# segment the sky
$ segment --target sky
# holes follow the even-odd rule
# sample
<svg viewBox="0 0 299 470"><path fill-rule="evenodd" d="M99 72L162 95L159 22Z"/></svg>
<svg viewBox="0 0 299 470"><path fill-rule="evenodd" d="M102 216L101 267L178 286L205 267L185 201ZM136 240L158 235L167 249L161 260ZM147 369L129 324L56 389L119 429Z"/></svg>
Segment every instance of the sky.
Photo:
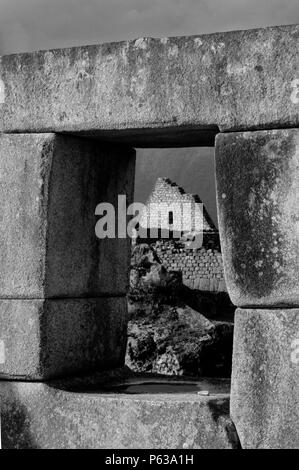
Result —
<svg viewBox="0 0 299 470"><path fill-rule="evenodd" d="M247 29L268 26L299 23L299 0L0 0L0 55L44 49L58 48L132 39L149 36L160 37L200 34L240 29ZM217 225L213 153L212 149L149 150L137 151L137 164L135 194L138 201L145 201L158 176L170 177L187 191L199 194Z"/></svg>
<svg viewBox="0 0 299 470"><path fill-rule="evenodd" d="M294 0L0 0L0 54L30 51L42 49L66 47L74 45L94 44L109 41L117 41L146 36L162 37L169 36L197 34L238 29L245 29L273 25L299 23L299 0Z"/></svg>

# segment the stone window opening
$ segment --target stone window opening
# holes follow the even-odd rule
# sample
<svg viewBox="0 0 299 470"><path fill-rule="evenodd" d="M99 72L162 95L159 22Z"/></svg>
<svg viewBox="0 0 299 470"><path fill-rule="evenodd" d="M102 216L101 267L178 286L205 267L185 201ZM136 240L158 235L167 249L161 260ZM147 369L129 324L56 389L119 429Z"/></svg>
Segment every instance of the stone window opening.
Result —
<svg viewBox="0 0 299 470"><path fill-rule="evenodd" d="M118 448L131 447L187 449L200 448L298 448L298 306L299 298L298 203L298 154L299 150L298 25L285 26L173 38L139 38L131 41L4 56L0 59L0 196L1 282L0 361L1 445L5 448ZM198 376L223 376L223 367L215 359L231 341L232 322L223 321L224 292L212 293L220 306L220 318L207 304L213 297L202 285L190 287L173 267L173 248L160 237L160 252L152 247L150 239L136 245L131 258L137 279L151 282L145 298L128 289L130 249L126 235L100 240L94 236L95 207L101 200L115 207L119 196L125 194L130 204L133 194L136 149L179 147L185 161L181 172L170 175L171 163L163 154L165 175L191 192L183 175L208 175L201 158L201 171L196 171L196 164L185 148L215 146L218 205L227 285L233 303L238 307L235 317L234 359L231 389L220 380L221 397L212 380L201 380L211 399L185 396L178 400L168 397L109 397L96 387L117 377L119 366L123 374L127 335L127 293L139 311L128 311L139 332L133 340L140 342L140 363L146 372L156 372L148 359L150 350L160 373L185 374L193 367ZM213 246L199 253L181 252L181 246L175 246L188 268L206 268L205 258L214 258ZM164 314L159 330L142 329L148 318L159 319ZM145 189L150 167L160 155L148 154L150 163L144 171L143 185ZM87 393L86 374L91 374ZM194 254L203 265L194 264ZM83 394L77 390L84 381Z"/></svg>
<svg viewBox="0 0 299 470"><path fill-rule="evenodd" d="M133 371L161 374L168 376L199 377L220 377L230 379L231 371L234 308L229 299L225 285L219 236L217 225L216 194L214 178L214 147L202 149L193 147L191 148L169 148L137 149L134 202L143 202L146 207L146 217L141 217L137 230L137 237L132 246L132 251L128 305L129 315L126 363ZM195 249L189 248L190 242L196 233L196 210L191 211L191 233L186 232L186 220L178 224L178 215L171 205L176 201L188 202L196 207L196 203L203 204L203 235L202 246ZM146 236L139 237L145 220L148 222Z"/></svg>

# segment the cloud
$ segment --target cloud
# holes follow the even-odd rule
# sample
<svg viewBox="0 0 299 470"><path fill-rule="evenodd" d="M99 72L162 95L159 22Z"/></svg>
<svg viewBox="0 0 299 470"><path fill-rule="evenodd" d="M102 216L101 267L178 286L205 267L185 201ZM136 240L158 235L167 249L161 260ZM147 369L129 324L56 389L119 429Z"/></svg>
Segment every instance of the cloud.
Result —
<svg viewBox="0 0 299 470"><path fill-rule="evenodd" d="M243 28L250 28L269 25L294 23L299 22L299 5L298 0L232 0L50 0L0 0L0 53L7 53L89 44L135 38L141 36L167 36L197 34Z"/></svg>

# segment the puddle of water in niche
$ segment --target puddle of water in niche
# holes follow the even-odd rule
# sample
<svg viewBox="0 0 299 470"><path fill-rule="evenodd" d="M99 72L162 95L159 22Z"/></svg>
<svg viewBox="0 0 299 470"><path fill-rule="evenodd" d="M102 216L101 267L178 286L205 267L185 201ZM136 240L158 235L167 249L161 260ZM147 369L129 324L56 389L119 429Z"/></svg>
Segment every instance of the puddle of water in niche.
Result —
<svg viewBox="0 0 299 470"><path fill-rule="evenodd" d="M193 394L203 396L216 395L225 393L229 393L229 386L226 384L207 380L203 380L198 382L194 381L155 380L154 379L142 380L132 379L122 383L115 384L109 387L105 387L105 393L139 394Z"/></svg>
<svg viewBox="0 0 299 470"><path fill-rule="evenodd" d="M212 395L222 395L230 393L230 379L204 378L197 380L179 380L163 378L145 377L138 378L128 378L124 380L104 383L81 381L63 389L74 393L97 394L118 394L139 395L176 394L184 395L189 394L205 397Z"/></svg>
<svg viewBox="0 0 299 470"><path fill-rule="evenodd" d="M164 383L145 383L141 384L129 384L116 386L115 388L111 389L114 393L137 394L156 394L170 393L175 394L182 393L191 393L198 394L198 392L203 392L201 386L196 384Z"/></svg>

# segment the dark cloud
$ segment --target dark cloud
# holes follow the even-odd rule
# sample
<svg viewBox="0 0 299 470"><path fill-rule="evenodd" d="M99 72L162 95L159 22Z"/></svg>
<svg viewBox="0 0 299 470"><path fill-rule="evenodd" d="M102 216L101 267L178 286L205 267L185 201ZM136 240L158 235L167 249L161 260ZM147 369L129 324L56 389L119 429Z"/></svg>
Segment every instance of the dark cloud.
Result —
<svg viewBox="0 0 299 470"><path fill-rule="evenodd" d="M195 34L279 24L287 24L299 22L299 0L111 0L0 0L0 53L8 53L83 44L88 44L134 38L141 36L166 36Z"/></svg>

